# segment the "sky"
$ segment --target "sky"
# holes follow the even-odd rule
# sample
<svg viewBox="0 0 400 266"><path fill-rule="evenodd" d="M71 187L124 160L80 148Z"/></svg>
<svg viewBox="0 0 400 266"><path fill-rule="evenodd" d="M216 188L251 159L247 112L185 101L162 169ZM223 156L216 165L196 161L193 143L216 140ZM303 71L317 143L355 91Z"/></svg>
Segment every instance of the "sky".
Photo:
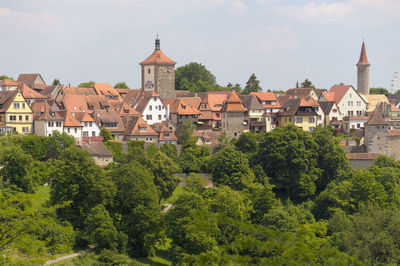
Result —
<svg viewBox="0 0 400 266"><path fill-rule="evenodd" d="M251 74L255 73L263 90L284 90L295 87L296 81L302 82L307 77L317 88L328 88L341 82L356 86L356 66L364 38L368 57L371 64L371 87L384 87L390 89L395 70L400 72L400 0L333 0L329 1L283 0L0 0L0 73L17 78L20 73L40 73L48 84L55 78L60 79L61 83L76 86L81 82L92 80L112 84L124 81L132 88L139 88L141 84L140 62L147 58L154 50L154 40L157 33L161 41L161 49L169 57L177 62L176 68L192 62L200 62L215 75L219 84L238 83L244 86Z"/></svg>

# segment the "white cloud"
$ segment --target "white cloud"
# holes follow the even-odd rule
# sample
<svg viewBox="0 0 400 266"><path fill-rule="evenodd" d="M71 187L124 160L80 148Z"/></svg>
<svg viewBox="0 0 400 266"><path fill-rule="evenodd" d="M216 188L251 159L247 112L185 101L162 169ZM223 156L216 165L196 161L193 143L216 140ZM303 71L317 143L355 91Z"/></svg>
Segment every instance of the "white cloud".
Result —
<svg viewBox="0 0 400 266"><path fill-rule="evenodd" d="M400 1L396 0L346 0L348 1L326 2L310 2L303 5L292 5L280 6L276 5L270 8L279 14L288 16L294 18L309 21L330 21L347 23L357 23L365 25L378 24L382 24L394 20L400 20ZM269 0L256 0L260 2Z"/></svg>
<svg viewBox="0 0 400 266"><path fill-rule="evenodd" d="M7 8L0 8L0 27L4 27L13 30L23 29L38 30L42 31L45 30L51 31L55 31L59 30L63 23L61 18L51 13L45 12L36 13L20 12Z"/></svg>
<svg viewBox="0 0 400 266"><path fill-rule="evenodd" d="M293 49L298 47L297 40L294 33L289 28L273 25L271 26L261 26L249 31L237 33L237 36L244 44L246 48L246 46L259 51L268 52L276 50L287 49Z"/></svg>

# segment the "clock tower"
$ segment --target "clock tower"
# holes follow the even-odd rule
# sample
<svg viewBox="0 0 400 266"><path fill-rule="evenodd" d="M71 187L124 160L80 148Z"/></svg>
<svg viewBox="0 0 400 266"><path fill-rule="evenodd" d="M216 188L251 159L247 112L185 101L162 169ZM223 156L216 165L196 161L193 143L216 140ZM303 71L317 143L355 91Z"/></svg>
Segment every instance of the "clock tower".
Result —
<svg viewBox="0 0 400 266"><path fill-rule="evenodd" d="M147 59L140 63L141 67L142 90L147 91L154 91L160 95L161 99L171 99L175 98L175 66L176 62L167 57L160 49L160 40L157 35L155 42L155 50Z"/></svg>

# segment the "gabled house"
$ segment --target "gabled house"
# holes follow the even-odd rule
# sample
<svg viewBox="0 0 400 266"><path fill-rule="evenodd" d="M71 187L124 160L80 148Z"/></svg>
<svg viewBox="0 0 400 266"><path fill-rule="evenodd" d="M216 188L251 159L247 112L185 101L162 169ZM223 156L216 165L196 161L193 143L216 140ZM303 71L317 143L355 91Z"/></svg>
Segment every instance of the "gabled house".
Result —
<svg viewBox="0 0 400 266"><path fill-rule="evenodd" d="M48 98L29 87L24 84L22 84L18 86L28 104L31 106L37 100L44 100Z"/></svg>
<svg viewBox="0 0 400 266"><path fill-rule="evenodd" d="M27 134L32 133L32 127L33 123L32 114L33 113L31 108L19 90L12 91L0 91L0 126L14 128L17 133L23 134Z"/></svg>
<svg viewBox="0 0 400 266"><path fill-rule="evenodd" d="M198 108L201 114L198 119L199 124L207 126L211 128L221 128L221 114L222 108L224 104L228 98L231 92L227 91L211 91L209 92L198 93L201 99L200 104Z"/></svg>
<svg viewBox="0 0 400 266"><path fill-rule="evenodd" d="M125 129L124 124L121 118L118 113L119 112L114 111L98 110L94 110L93 116L96 121L96 122L100 128L104 126L108 129L115 140L123 140L125 132Z"/></svg>
<svg viewBox="0 0 400 266"><path fill-rule="evenodd" d="M316 102L318 99L318 97L316 93L313 88L293 88L287 90L286 95L292 96L290 97L293 98L297 98L312 97Z"/></svg>
<svg viewBox="0 0 400 266"><path fill-rule="evenodd" d="M367 103L361 96L353 87L354 86L341 84L337 85L331 87L329 92L334 94L333 96L335 101L343 116L343 117L356 116L364 116L367 108Z"/></svg>
<svg viewBox="0 0 400 266"><path fill-rule="evenodd" d="M105 96L107 100L111 100L120 102L122 99L120 95L117 90L107 83L95 83L93 86L97 95L101 95Z"/></svg>
<svg viewBox="0 0 400 266"><path fill-rule="evenodd" d="M174 133L173 129L168 127L168 122L167 124L165 120L164 122L158 123L153 124L152 127L154 130L154 131L158 133L159 137L158 138L158 142L161 144L177 144L178 139Z"/></svg>
<svg viewBox="0 0 400 266"><path fill-rule="evenodd" d="M158 139L159 135L158 134L144 119L139 116L135 116L137 117L128 117L126 122L125 125L126 131L125 129L124 140L125 140L129 141L134 140L142 141L154 143L158 143Z"/></svg>
<svg viewBox="0 0 400 266"><path fill-rule="evenodd" d="M10 79L3 79L5 80L0 80L0 86L1 90L5 91L10 90L16 90L17 88L21 83L15 81Z"/></svg>
<svg viewBox="0 0 400 266"><path fill-rule="evenodd" d="M190 119L192 119L196 124L198 121L198 119L201 114L198 108L200 104L201 99L197 97L189 98L169 99L163 100L164 104L168 107L169 113L169 119L174 123L178 125L183 123Z"/></svg>
<svg viewBox="0 0 400 266"><path fill-rule="evenodd" d="M221 110L222 116L222 131L226 132L228 138L239 137L243 133L244 129L244 115L247 110L243 105L242 102L236 93L237 92L232 92L229 97L224 104Z"/></svg>
<svg viewBox="0 0 400 266"><path fill-rule="evenodd" d="M53 109L46 100L37 100L32 105L34 125L33 133L40 136L52 136L54 131L61 133L63 132L63 128L64 118L60 115L59 111L53 110Z"/></svg>
<svg viewBox="0 0 400 266"><path fill-rule="evenodd" d="M303 98L291 98L287 99L282 107L283 109L279 112L278 117L278 121L280 126L285 126L289 124L292 124L306 131L313 131L317 126L317 121L318 115L312 105Z"/></svg>
<svg viewBox="0 0 400 266"><path fill-rule="evenodd" d="M82 132L83 142L85 142L102 141L103 139L101 135L100 137L100 132L101 130L95 119L92 116L92 115L86 112L78 112L80 113L75 113L75 116L77 120L81 123L82 127Z"/></svg>
<svg viewBox="0 0 400 266"><path fill-rule="evenodd" d="M108 149L102 142L95 142L93 143L87 143L82 145L82 149L83 149L89 152L92 156L97 165L103 167L113 162L113 155Z"/></svg>
<svg viewBox="0 0 400 266"><path fill-rule="evenodd" d="M367 102L367 107L366 114L371 116L378 104L383 103L389 104L389 101L387 97L383 94L361 94L360 92L361 97Z"/></svg>
<svg viewBox="0 0 400 266"><path fill-rule="evenodd" d="M328 126L330 125L334 128L339 128L342 120L343 120L343 117L335 101L321 101L323 102L319 102L321 110L323 111L325 117L324 120L324 126Z"/></svg>
<svg viewBox="0 0 400 266"><path fill-rule="evenodd" d="M250 94L255 96L258 100L263 106L266 112L271 113L278 113L280 108L281 108L281 104L279 103L278 99L274 93L272 92L251 92Z"/></svg>
<svg viewBox="0 0 400 266"><path fill-rule="evenodd" d="M28 86L32 88L35 88L35 86L39 85L46 85L45 81L39 73L35 73L33 74L20 74L17 80L19 82L23 83Z"/></svg>
<svg viewBox="0 0 400 266"><path fill-rule="evenodd" d="M243 104L243 105L247 110L244 114L244 119L245 125L244 123L245 130L250 130L256 132L266 131L266 122L264 117L263 116L264 112L264 108L262 104L258 101L256 96L252 95L241 95L239 96Z"/></svg>
<svg viewBox="0 0 400 266"><path fill-rule="evenodd" d="M64 119L64 132L74 137L75 141L79 144L83 143L82 142L82 129L83 127L76 117L76 116L75 112L67 111L65 111L61 113L63 115Z"/></svg>
<svg viewBox="0 0 400 266"><path fill-rule="evenodd" d="M124 103L128 104L129 106L133 108L140 113L143 119L150 125L167 120L169 114L168 110L157 93L153 91L129 90L129 91L124 100Z"/></svg>

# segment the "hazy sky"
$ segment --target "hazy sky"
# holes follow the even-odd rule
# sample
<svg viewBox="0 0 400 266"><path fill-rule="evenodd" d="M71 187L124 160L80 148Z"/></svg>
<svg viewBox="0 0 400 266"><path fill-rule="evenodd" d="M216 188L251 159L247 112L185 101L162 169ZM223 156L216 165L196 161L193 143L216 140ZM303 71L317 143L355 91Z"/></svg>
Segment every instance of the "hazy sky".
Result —
<svg viewBox="0 0 400 266"><path fill-rule="evenodd" d="M107 82L113 85L119 81L125 81L133 88L140 88L140 63L154 51L154 40L157 32L161 40L161 48L167 56L178 62L177 67L193 61L202 63L215 75L219 84L238 83L244 85L251 73L255 73L264 89L287 89L295 86L295 82L309 78L317 87L326 88L341 82L356 85L356 67L363 38L365 38L368 57L371 64L371 86L381 86L390 88L395 69L400 71L400 0L338 0L326 1L286 0L0 0L0 73L17 78L19 73L41 73L47 83L58 77L62 83L76 85L83 81Z"/></svg>

